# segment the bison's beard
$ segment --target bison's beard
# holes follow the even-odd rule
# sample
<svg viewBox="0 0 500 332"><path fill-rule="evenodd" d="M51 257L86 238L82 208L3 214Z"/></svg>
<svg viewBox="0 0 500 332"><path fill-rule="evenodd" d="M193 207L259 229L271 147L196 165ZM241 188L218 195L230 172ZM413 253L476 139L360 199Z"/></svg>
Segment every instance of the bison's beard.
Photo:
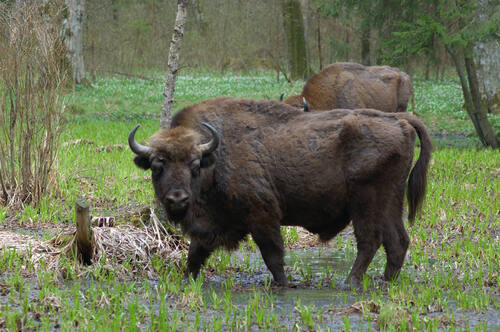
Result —
<svg viewBox="0 0 500 332"><path fill-rule="evenodd" d="M188 208L187 208L180 210L176 210L170 211L166 209L169 220L177 224L182 222L186 217L188 210Z"/></svg>

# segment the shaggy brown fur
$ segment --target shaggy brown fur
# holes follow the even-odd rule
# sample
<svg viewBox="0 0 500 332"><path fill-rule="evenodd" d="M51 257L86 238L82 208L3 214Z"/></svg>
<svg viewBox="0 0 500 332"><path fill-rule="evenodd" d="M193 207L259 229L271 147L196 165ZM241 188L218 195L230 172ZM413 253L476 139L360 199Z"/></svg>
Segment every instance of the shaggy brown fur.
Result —
<svg viewBox="0 0 500 332"><path fill-rule="evenodd" d="M320 236L325 241L331 239L352 221L359 253L347 281L359 282L380 245L384 245L387 255L387 263L384 275L387 280L396 277L402 265L409 242L402 218L404 195L408 174L409 215L412 220L425 195L426 174L431 154L431 142L424 126L416 117L407 113L390 114L368 109L354 110L337 110L307 113L283 103L245 99L220 98L205 101L182 110L173 118L171 130L162 130L151 138L152 154L135 157L136 164L144 168L152 168L155 193L165 207L170 218L179 224L191 240L188 256L188 269L194 276L198 275L201 265L216 247L235 248L247 234L251 234L260 249L265 262L277 282L286 284L283 257L283 242L280 232L280 225L299 225ZM202 122L210 123L220 135L220 144L212 154L202 157L197 146L211 139L210 133L202 126ZM421 141L420 157L409 175L412 164L416 135ZM184 142L184 147L168 142Z"/></svg>
<svg viewBox="0 0 500 332"><path fill-rule="evenodd" d="M304 97L312 110L326 110L342 108L352 109L369 108L380 110L386 112L402 112L406 111L409 99L413 94L412 84L409 76L398 69L386 66L365 66L354 63L335 63L327 67L309 79L300 95L287 98L284 103L302 108L303 104L302 98Z"/></svg>

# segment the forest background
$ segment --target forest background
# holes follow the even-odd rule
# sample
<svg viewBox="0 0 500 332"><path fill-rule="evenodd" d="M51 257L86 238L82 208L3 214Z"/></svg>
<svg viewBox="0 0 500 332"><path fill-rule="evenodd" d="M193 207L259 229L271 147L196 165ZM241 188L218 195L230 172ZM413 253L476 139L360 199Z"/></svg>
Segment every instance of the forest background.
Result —
<svg viewBox="0 0 500 332"><path fill-rule="evenodd" d="M277 80L284 79L290 82L300 79L306 79L329 64L340 61L358 62L367 65L385 65L396 66L414 77L443 79L447 75L459 78L464 96L464 106L484 146L498 147L498 138L487 117L488 113L500 113L499 77L500 61L498 55L500 48L500 10L495 1L483 0L474 2L442 0L397 1L355 1L295 0L261 1L194 0L189 2L186 27L180 58L180 69L199 68L224 72L246 72L258 70L275 71ZM144 1L124 0L91 1L86 0L83 18L83 53L87 70L94 79L98 73L139 74L165 68L176 10L176 2L153 0Z"/></svg>

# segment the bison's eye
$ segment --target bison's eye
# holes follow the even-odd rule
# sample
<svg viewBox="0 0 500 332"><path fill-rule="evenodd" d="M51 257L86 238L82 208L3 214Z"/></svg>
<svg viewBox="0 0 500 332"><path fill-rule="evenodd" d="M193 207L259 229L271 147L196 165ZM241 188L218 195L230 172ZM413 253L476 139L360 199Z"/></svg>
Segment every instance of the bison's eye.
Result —
<svg viewBox="0 0 500 332"><path fill-rule="evenodd" d="M194 159L190 164L190 168L193 176L195 176L199 175L200 171L200 160L198 159Z"/></svg>
<svg viewBox="0 0 500 332"><path fill-rule="evenodd" d="M152 175L155 177L156 177L160 176L163 170L163 163L158 160L154 160L151 164Z"/></svg>

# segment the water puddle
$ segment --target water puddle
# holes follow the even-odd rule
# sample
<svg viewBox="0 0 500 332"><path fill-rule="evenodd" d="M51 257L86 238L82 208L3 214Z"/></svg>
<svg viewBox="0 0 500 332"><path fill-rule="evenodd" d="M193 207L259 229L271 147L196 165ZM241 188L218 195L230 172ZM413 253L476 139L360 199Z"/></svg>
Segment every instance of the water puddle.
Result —
<svg viewBox="0 0 500 332"><path fill-rule="evenodd" d="M233 253L232 264L255 267L252 272L241 271L237 268L235 273L228 272L221 275L206 276L204 286L204 296L212 306L213 292L220 297L225 297L226 288L225 284L230 280L234 285L231 289L231 299L232 305L241 310L250 305L260 297L266 309L276 316L282 327L291 327L302 321L304 313L310 310L320 314L323 320L323 326L329 327L333 330L340 330L343 326L343 320L334 315L322 314L330 308L339 307L348 307L358 301L355 293L344 291L335 287L335 284L341 283L349 273L356 253L325 247L315 248L286 251L285 258L286 273L289 278L289 287L277 287L270 283L271 275L264 263L259 252L246 252L237 251ZM363 320L360 315L353 315L350 319L351 327L355 329L368 329L371 323Z"/></svg>

